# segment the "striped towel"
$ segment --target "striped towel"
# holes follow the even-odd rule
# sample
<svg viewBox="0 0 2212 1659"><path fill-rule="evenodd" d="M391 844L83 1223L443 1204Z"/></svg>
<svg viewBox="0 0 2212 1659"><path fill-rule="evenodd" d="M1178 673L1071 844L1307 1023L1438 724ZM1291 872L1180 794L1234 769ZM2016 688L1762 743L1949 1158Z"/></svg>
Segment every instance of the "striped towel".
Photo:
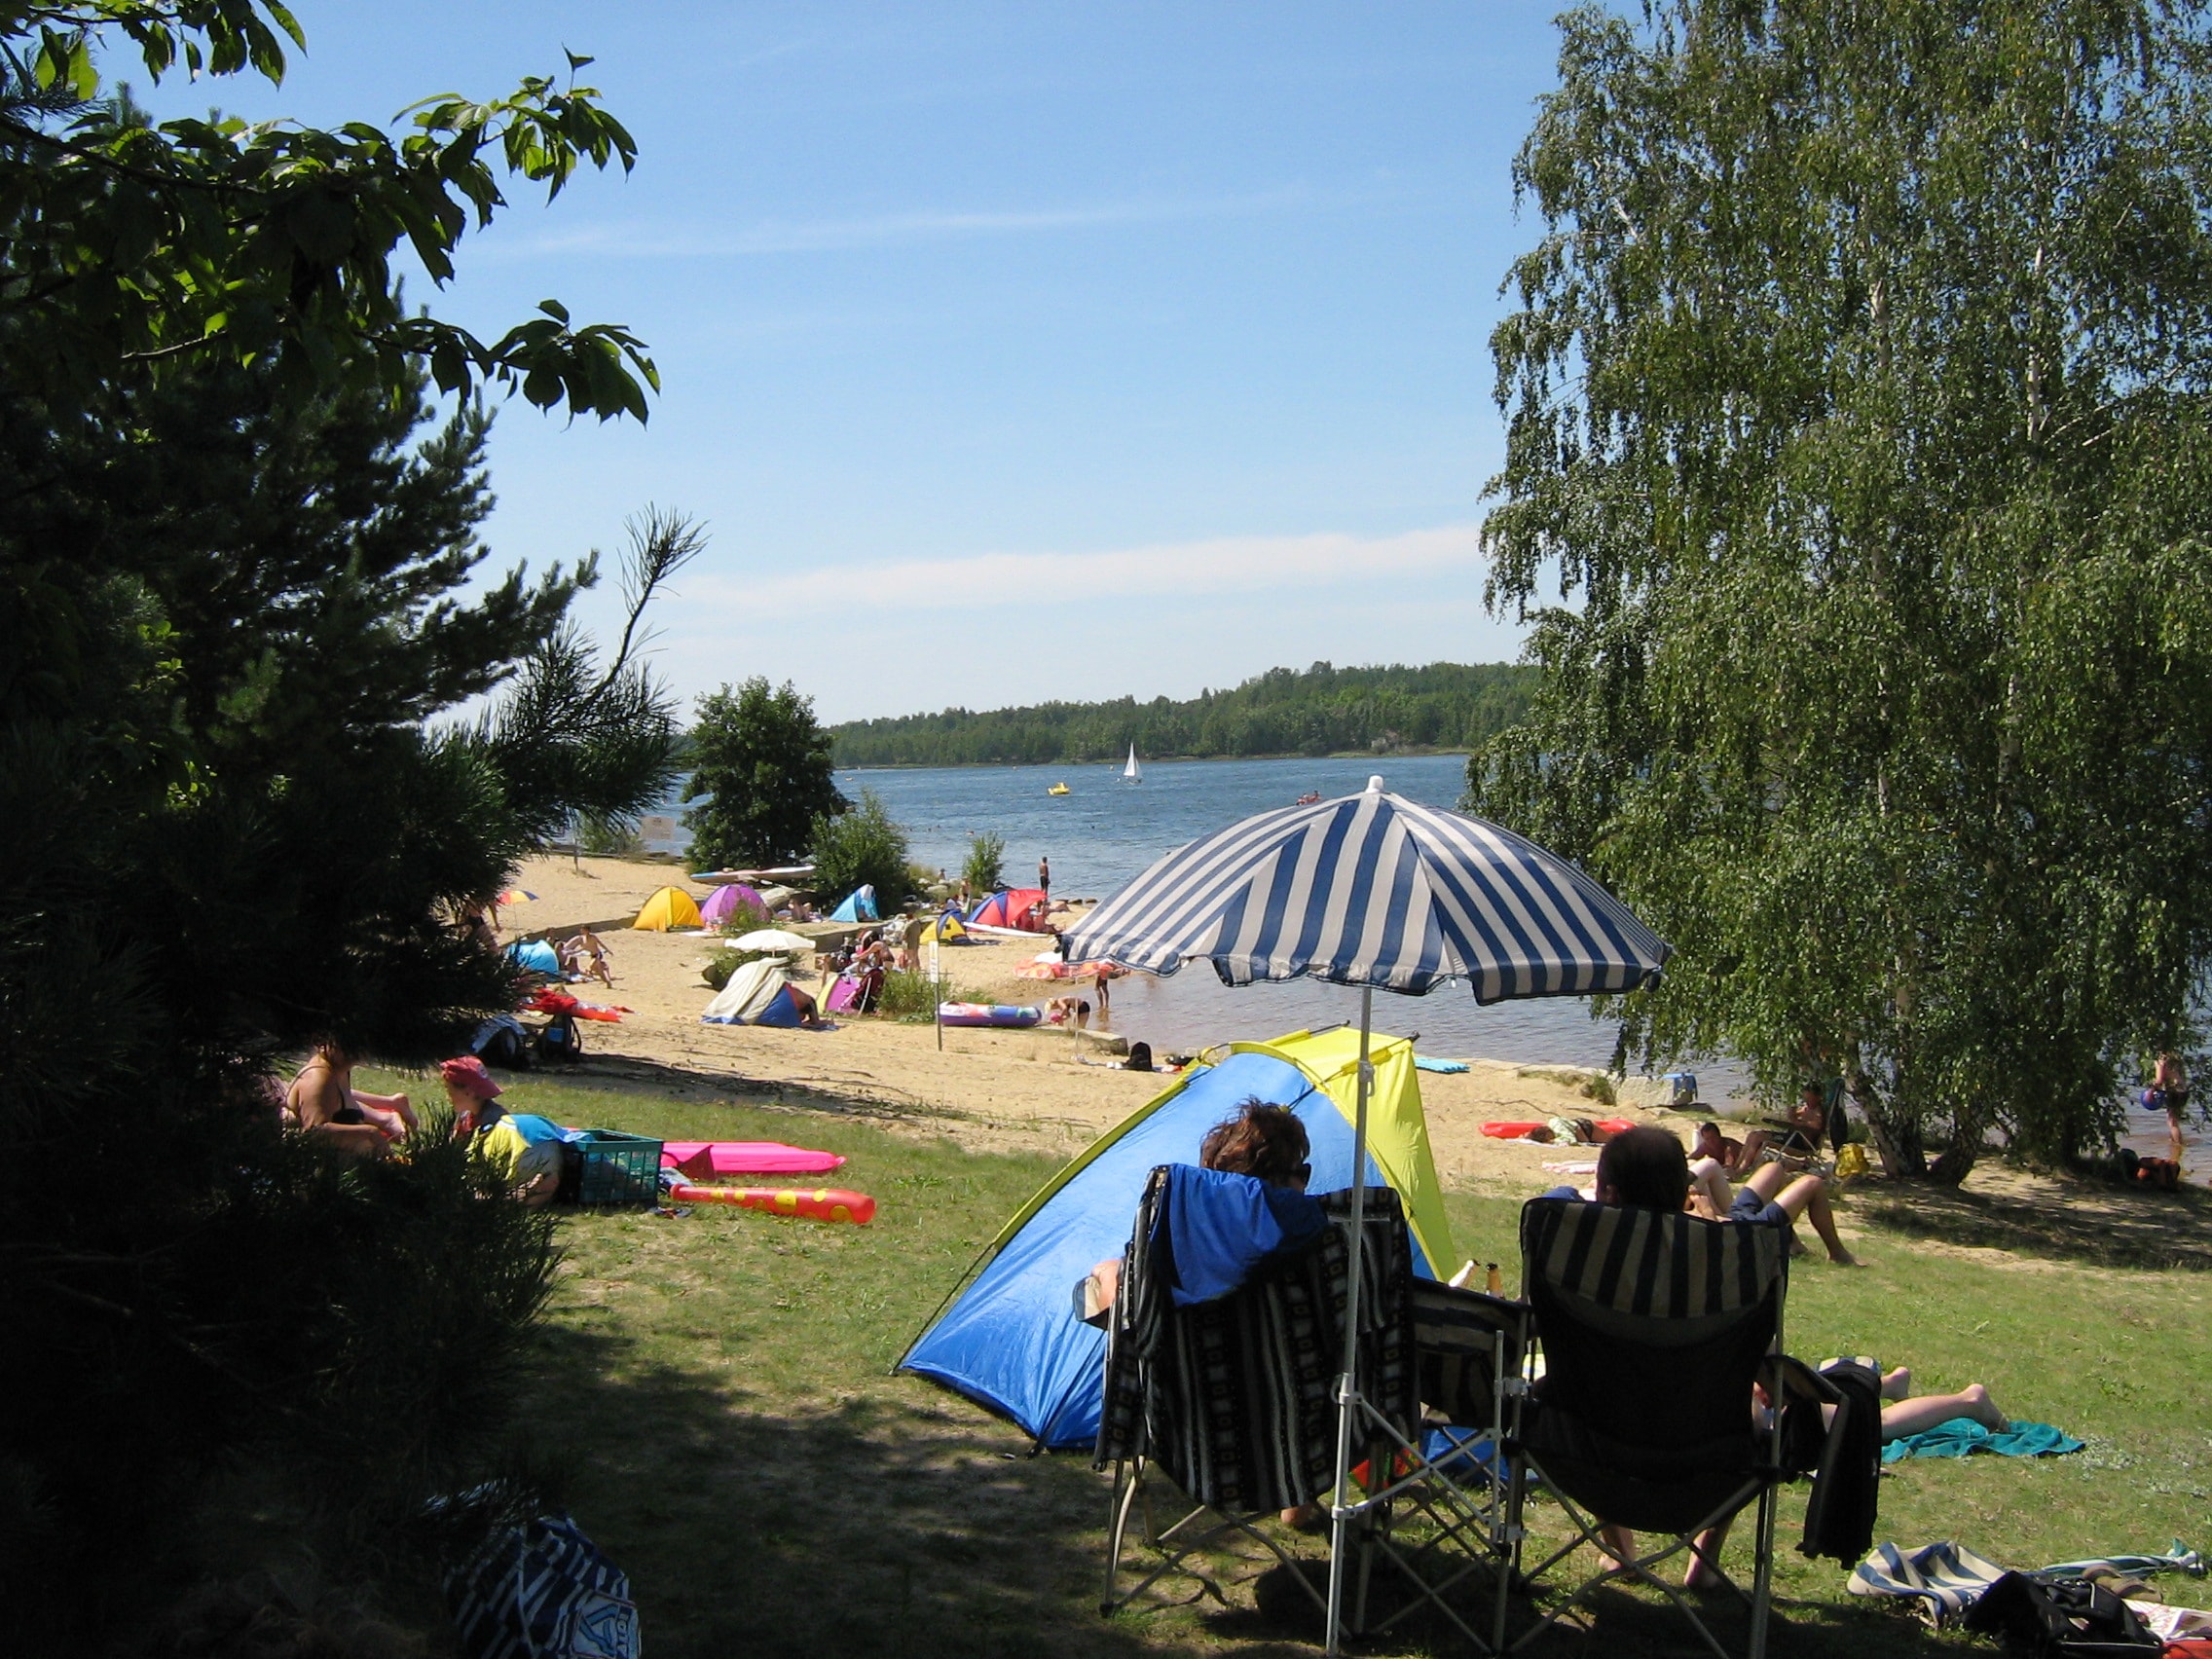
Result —
<svg viewBox="0 0 2212 1659"><path fill-rule="evenodd" d="M1854 1570L1847 1588L1854 1595L1916 1598L1921 1615L1938 1628L1964 1612L2005 1570L1964 1547L1947 1540L1925 1545L1907 1553L1892 1542L1879 1545Z"/></svg>

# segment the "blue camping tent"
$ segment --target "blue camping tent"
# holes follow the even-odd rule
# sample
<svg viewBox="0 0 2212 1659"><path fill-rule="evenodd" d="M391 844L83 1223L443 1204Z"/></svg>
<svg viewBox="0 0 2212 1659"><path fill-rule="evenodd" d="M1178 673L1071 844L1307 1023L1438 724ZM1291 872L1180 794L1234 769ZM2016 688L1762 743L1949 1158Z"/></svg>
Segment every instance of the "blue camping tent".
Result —
<svg viewBox="0 0 2212 1659"><path fill-rule="evenodd" d="M849 895L831 913L830 920L845 922L873 921L879 919L875 892L872 884L864 884Z"/></svg>
<svg viewBox="0 0 2212 1659"><path fill-rule="evenodd" d="M1049 1449L1088 1446L1095 1440L1100 1415L1104 1332L1080 1320L1073 1290L1096 1263L1122 1253L1147 1176L1160 1163L1196 1162L1203 1134L1253 1097L1293 1107L1308 1129L1315 1194L1350 1186L1357 1032L1341 1029L1316 1036L1302 1032L1266 1044L1237 1044L1216 1064L1197 1067L1068 1164L1006 1226L981 1271L908 1349L899 1368L934 1379L1010 1418ZM1373 1038L1376 1088L1370 1103L1369 1183L1398 1190L1414 1234L1415 1272L1429 1278L1456 1265L1428 1145L1410 1040Z"/></svg>
<svg viewBox="0 0 2212 1659"><path fill-rule="evenodd" d="M551 944L541 940L526 940L516 941L508 946L506 953L509 958L523 968L557 977L560 971L558 956Z"/></svg>

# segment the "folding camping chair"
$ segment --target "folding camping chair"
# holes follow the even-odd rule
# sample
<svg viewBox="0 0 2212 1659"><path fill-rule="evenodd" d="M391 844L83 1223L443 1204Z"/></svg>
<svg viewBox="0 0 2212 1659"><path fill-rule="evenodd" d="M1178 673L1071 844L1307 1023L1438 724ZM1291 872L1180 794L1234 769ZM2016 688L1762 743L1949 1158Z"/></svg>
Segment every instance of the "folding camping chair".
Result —
<svg viewBox="0 0 2212 1659"><path fill-rule="evenodd" d="M1749 1607L1748 1659L1764 1659L1769 1617L1776 1490L1781 1482L1819 1466L1830 1435L1841 1433L1848 1411L1840 1391L1779 1350L1787 1279L1788 1234L1780 1227L1555 1198L1538 1198L1524 1206L1521 1225L1525 1289L1532 1308L1543 1371L1508 1450L1516 1477L1509 1486L1516 1535L1529 1475L1538 1476L1565 1511L1574 1534L1525 1575L1530 1588L1586 1541L1603 1548L1598 1530L1606 1523L1663 1535L1667 1542L1584 1581L1513 1643L1523 1647L1606 1583L1630 1577L1658 1585L1720 1659L1728 1653L1685 1596L1654 1570L1683 1552L1695 1552ZM1749 1592L1734 1583L1695 1540L1755 1501L1754 1573ZM1762 1425L1752 1416L1753 1382L1761 1383L1773 1405ZM1824 1425L1821 1405L1837 1405L1833 1425Z"/></svg>
<svg viewBox="0 0 2212 1659"><path fill-rule="evenodd" d="M1269 1523L1329 1490L1334 1474L1342 1311L1348 1283L1349 1193L1318 1198L1331 1223L1309 1249L1262 1269L1236 1290L1215 1301L1178 1308L1155 1278L1156 1247L1171 1171L1155 1169L1140 1203L1111 1320L1096 1467L1115 1467L1103 1612L1117 1611L1171 1573L1192 1577L1218 1600L1227 1599L1199 1557L1244 1539L1278 1561L1325 1617L1326 1601ZM1414 1279L1408 1230L1394 1191L1371 1188L1366 1195L1360 1362L1364 1489L1356 1503L1358 1562L1351 1628L1361 1628L1373 1565L1389 1564L1414 1592L1380 1627L1433 1604L1486 1650L1484 1641L1444 1597L1482 1566L1493 1566L1500 1595L1511 1564L1503 1532L1509 1505L1486 1466L1477 1481L1466 1470L1499 1443L1500 1402L1510 1398L1526 1345L1526 1315L1516 1305ZM1463 1421L1456 1436L1424 1448L1420 1380ZM1121 1585L1132 1518L1154 1558L1125 1588ZM1163 1477L1191 1506L1167 1527L1159 1526L1152 1499ZM1417 1332L1434 1345L1417 1353Z"/></svg>

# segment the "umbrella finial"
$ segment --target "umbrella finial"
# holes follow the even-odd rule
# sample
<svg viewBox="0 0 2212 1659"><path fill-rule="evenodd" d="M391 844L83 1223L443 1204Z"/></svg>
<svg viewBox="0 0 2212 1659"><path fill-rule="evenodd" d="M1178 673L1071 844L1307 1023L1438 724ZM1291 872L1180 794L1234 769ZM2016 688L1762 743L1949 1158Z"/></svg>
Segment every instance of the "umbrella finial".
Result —
<svg viewBox="0 0 2212 1659"><path fill-rule="evenodd" d="M1384 786L1382 776L1379 775L1371 775L1366 788L1366 793L1383 793Z"/></svg>

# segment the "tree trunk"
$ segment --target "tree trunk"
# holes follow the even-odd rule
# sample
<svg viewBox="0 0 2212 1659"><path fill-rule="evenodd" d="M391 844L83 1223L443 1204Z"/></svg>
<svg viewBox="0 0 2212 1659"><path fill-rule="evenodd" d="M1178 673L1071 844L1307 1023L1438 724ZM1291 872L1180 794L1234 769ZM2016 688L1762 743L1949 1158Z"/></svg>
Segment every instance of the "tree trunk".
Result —
<svg viewBox="0 0 2212 1659"><path fill-rule="evenodd" d="M1849 1093L1866 1123L1886 1176L1892 1179L1918 1178L1927 1172L1927 1161L1917 1124L1893 1124L1870 1079L1863 1072L1853 1070L1848 1079Z"/></svg>
<svg viewBox="0 0 2212 1659"><path fill-rule="evenodd" d="M1936 1158L1927 1170L1928 1179L1934 1184L1955 1188L1961 1185L1975 1163L1977 1152L1962 1143L1953 1145Z"/></svg>

